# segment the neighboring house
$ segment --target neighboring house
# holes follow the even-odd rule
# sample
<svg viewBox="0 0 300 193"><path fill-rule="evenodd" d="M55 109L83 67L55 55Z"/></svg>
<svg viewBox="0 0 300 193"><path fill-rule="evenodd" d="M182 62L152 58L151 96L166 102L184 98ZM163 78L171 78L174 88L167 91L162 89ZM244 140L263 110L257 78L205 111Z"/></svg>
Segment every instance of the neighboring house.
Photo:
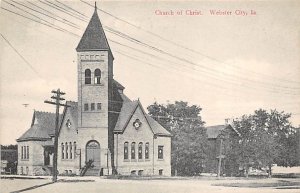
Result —
<svg viewBox="0 0 300 193"><path fill-rule="evenodd" d="M235 130L230 124L227 124L223 125L218 125L206 127L207 131L208 140L209 146L208 157L205 162L204 167L204 173L215 173L215 175L218 171L218 168L220 153L221 155L222 160L221 165L221 173L224 174L228 175L232 175L232 171L238 170L238 166L234 167L233 169L229 162L228 164L226 161L226 157L224 157L225 154L227 149L226 147L228 143L228 139L231 137L238 136L240 135L237 130ZM221 154L220 152L221 147L222 148L222 150ZM222 147L221 146L221 139L222 141Z"/></svg>
<svg viewBox="0 0 300 193"><path fill-rule="evenodd" d="M1 174L5 174L6 172L5 168L7 167L8 163L8 161L6 160L2 160L1 158Z"/></svg>
<svg viewBox="0 0 300 193"><path fill-rule="evenodd" d="M17 154L17 147L16 145L4 146L1 145L1 173L10 174L16 174L16 168L18 155Z"/></svg>
<svg viewBox="0 0 300 193"><path fill-rule="evenodd" d="M78 82L78 102L65 102L72 107L65 107L61 116L58 140L58 170L60 174L79 174L81 170L90 159L93 163L93 167L87 171L86 175L109 175L114 172L123 175L171 175L171 134L158 123L146 114L139 100L135 101L131 101L123 92L125 88L119 83L113 79L113 56L100 21L95 7L94 13L76 49L78 58L77 62ZM54 114L35 111L33 117L31 128L22 136L18 140L19 152L18 157L19 162L18 169L19 174L37 175L42 173L47 174L51 170L53 150L54 126L55 121Z"/></svg>

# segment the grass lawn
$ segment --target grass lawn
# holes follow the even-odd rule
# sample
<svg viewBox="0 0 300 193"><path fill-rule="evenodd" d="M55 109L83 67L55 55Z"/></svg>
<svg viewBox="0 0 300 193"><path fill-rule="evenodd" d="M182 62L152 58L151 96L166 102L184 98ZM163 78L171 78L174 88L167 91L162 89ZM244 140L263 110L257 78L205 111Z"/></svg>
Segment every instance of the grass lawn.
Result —
<svg viewBox="0 0 300 193"><path fill-rule="evenodd" d="M277 180L273 182L252 182L232 183L223 183L211 184L215 186L233 187L239 187L256 188L271 187L275 188L279 187L283 188L286 187L290 187L297 186L297 189L300 189L300 181L281 180ZM295 189L294 187L293 189Z"/></svg>

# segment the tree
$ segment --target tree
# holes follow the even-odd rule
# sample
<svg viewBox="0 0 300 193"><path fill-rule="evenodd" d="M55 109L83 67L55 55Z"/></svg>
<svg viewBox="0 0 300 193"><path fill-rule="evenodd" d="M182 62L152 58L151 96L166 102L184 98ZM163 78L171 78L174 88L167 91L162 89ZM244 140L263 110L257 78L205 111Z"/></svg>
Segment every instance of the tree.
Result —
<svg viewBox="0 0 300 193"><path fill-rule="evenodd" d="M241 135L240 141L235 139L231 141L231 150L227 156L235 160L237 164L244 168L246 172L246 176L248 175L248 171L250 166L261 168L262 167L268 167L269 175L270 177L272 174L272 165L275 163L281 166L294 166L300 163L297 159L297 148L296 144L297 140L296 130L289 121L291 115L283 112L279 112L275 110L268 111L260 109L255 111L253 115L245 115L234 122L234 127L238 130Z"/></svg>
<svg viewBox="0 0 300 193"><path fill-rule="evenodd" d="M156 102L148 107L149 114L164 127L171 132L173 136L172 141L172 150L171 159L172 171L174 171L175 175L198 175L201 173L204 160L206 158L207 144L208 146L207 139L206 130L204 127L204 123L200 116L201 108L195 105L189 106L187 102L177 101L173 104L166 104L168 105L157 104Z"/></svg>
<svg viewBox="0 0 300 193"><path fill-rule="evenodd" d="M8 161L7 166L4 168L6 172L10 172L12 174L16 174L17 172L17 163L18 157L17 150L18 146L16 145L1 145L1 151L0 156L1 154L1 160L4 160Z"/></svg>

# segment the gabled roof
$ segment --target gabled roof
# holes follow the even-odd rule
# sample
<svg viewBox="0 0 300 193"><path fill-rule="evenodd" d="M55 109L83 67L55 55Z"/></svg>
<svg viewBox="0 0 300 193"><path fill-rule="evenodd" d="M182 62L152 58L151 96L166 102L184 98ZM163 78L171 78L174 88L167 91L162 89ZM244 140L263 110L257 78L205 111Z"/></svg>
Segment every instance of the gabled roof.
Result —
<svg viewBox="0 0 300 193"><path fill-rule="evenodd" d="M65 105L63 113L62 118L59 129L59 134L60 132L62 127L63 121L64 121L67 110L69 110L72 118L73 118L73 120L72 124L74 128L77 128L77 123L78 119L77 121L78 115L78 102L70 101L66 101L66 105L68 105L71 107L66 107Z"/></svg>
<svg viewBox="0 0 300 193"><path fill-rule="evenodd" d="M114 79L113 78L113 82L118 89L123 90L125 89L125 87L117 81Z"/></svg>
<svg viewBox="0 0 300 193"><path fill-rule="evenodd" d="M152 131L154 135L161 136L168 136L168 137L172 136L170 133L157 122L152 118L148 115L146 114L140 102L138 101L133 101L131 102L124 102L120 112L119 117L114 130L115 133L123 133L129 122L131 118L135 112L138 107L140 107Z"/></svg>
<svg viewBox="0 0 300 193"><path fill-rule="evenodd" d="M216 125L214 126L210 126L206 127L207 131L206 130L208 137L208 139L216 139L221 132L227 128L230 128L238 134L236 135L240 135L238 131L234 129L231 125Z"/></svg>
<svg viewBox="0 0 300 193"><path fill-rule="evenodd" d="M146 115L146 118L155 135L160 136L171 136L173 135L158 123L158 122L148 115Z"/></svg>
<svg viewBox="0 0 300 193"><path fill-rule="evenodd" d="M55 131L55 113L44 112L38 111L34 111L33 118L31 126L21 137L17 139L18 143L19 141L36 140L47 140L51 139L50 135L53 135ZM59 120L61 121L61 114Z"/></svg>
<svg viewBox="0 0 300 193"><path fill-rule="evenodd" d="M114 132L122 132L126 129L125 128L130 120L130 119L138 106L138 101L133 101L131 102L127 102L123 103L121 110L119 114L118 120L114 129Z"/></svg>
<svg viewBox="0 0 300 193"><path fill-rule="evenodd" d="M95 10L93 15L76 49L77 52L86 51L105 50L110 50L110 48L106 37L101 23L97 13L97 8L95 5Z"/></svg>

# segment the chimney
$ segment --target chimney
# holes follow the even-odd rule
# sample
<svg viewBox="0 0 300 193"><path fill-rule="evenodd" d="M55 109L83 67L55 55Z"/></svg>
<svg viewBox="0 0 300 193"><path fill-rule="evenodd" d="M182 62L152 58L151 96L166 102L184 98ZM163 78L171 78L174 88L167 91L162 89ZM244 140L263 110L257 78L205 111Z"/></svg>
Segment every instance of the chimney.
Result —
<svg viewBox="0 0 300 193"><path fill-rule="evenodd" d="M229 120L231 119L227 118L225 120L225 125L229 125Z"/></svg>

